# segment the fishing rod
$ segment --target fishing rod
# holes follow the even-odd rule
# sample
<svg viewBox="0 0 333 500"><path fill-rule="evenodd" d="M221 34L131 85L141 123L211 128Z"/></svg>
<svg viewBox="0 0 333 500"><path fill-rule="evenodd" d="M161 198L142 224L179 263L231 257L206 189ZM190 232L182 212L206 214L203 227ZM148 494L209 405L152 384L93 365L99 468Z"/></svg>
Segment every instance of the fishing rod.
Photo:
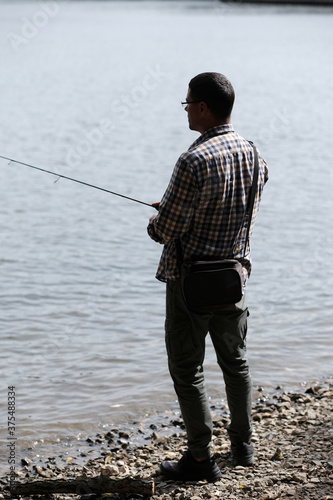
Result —
<svg viewBox="0 0 333 500"><path fill-rule="evenodd" d="M134 198L115 192L109 190L89 183L73 178L45 169L13 159L0 155L0 158L7 160L11 162L19 164L56 176L59 178L62 178L97 189L108 193L117 196L148 206L155 208L154 204L150 204Z"/></svg>

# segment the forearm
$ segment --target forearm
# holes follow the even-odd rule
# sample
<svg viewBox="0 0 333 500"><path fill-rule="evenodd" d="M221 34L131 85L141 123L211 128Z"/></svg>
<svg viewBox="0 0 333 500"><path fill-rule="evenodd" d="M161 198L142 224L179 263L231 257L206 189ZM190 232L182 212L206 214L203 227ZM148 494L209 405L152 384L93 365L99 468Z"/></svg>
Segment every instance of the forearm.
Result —
<svg viewBox="0 0 333 500"><path fill-rule="evenodd" d="M153 240L163 244L179 238L188 231L194 212L194 208L197 191L191 166L185 161L181 157L176 165L171 179L167 189L158 207L159 212L150 218L147 230L149 235Z"/></svg>

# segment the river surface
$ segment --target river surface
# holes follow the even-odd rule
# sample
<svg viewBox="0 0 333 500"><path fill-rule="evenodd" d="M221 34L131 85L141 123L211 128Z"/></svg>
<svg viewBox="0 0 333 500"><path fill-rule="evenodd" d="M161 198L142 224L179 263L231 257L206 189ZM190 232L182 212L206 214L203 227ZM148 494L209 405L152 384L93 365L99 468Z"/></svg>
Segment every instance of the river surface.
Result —
<svg viewBox="0 0 333 500"><path fill-rule="evenodd" d="M248 286L249 320L248 349L254 385L273 389L278 385L289 389L332 374L332 310L333 212L332 137L333 124L332 7L238 5L216 2L45 1L41 2L0 2L0 110L0 154L150 203L161 199L178 156L199 136L188 129L187 118L179 103L185 98L189 79L203 71L220 71L229 77L237 92L232 124L239 133L255 142L268 162L270 172L252 242L253 272ZM148 219L155 211L149 207L14 163L0 159L0 278L1 433L7 440L7 387L15 386L17 455L36 443L92 434L101 426L117 424L176 405L164 348L164 314L165 286L154 278L162 247L148 238L146 231ZM225 397L222 378L209 339L205 369L209 394L216 401Z"/></svg>

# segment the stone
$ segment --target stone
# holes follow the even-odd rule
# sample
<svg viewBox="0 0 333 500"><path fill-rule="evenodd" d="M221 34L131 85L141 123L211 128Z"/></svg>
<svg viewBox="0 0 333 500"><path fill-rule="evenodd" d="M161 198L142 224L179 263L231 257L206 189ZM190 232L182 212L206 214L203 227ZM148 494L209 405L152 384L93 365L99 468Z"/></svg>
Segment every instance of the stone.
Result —
<svg viewBox="0 0 333 500"><path fill-rule="evenodd" d="M158 415L152 427L152 419L132 424L130 433L127 429L113 429L103 436L99 434L90 438L75 452L75 444L71 448L73 455L78 457L78 463L71 461L65 464L68 454L56 456L52 446L45 452L38 454L38 448L27 450L27 455L21 462L21 470L17 463L16 477L19 482L29 480L34 477L41 480L44 474L53 474L54 478L68 478L77 475L85 475L91 477L98 475L103 467L109 467L107 474L123 477L129 476L155 479L156 491L151 500L172 500L219 499L238 500L242 497L255 500L289 498L293 500L301 497L311 500L332 500L333 482L333 460L328 454L332 438L332 427L333 401L330 396L331 388L315 384L315 393L289 393L267 395L260 391L260 400L253 403L253 440L255 444L255 467L232 467L229 443L225 427L229 422L228 413L218 404L212 405L214 428L213 453L222 473L221 478L215 483L200 482L196 483L175 483L166 479L158 470L161 460L179 460L187 446L182 420L169 410L164 416ZM0 496L8 481L0 478ZM57 495L57 500L70 500L69 495ZM124 439L123 445L125 449L117 442Z"/></svg>
<svg viewBox="0 0 333 500"><path fill-rule="evenodd" d="M32 461L28 458L26 457L21 459L21 463L23 466L27 466L31 465Z"/></svg>

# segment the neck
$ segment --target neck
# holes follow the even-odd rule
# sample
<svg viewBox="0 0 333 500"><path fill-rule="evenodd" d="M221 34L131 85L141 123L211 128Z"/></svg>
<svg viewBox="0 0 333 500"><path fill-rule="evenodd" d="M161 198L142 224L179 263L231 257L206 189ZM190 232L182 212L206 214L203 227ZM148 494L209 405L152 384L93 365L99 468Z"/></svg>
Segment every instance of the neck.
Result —
<svg viewBox="0 0 333 500"><path fill-rule="evenodd" d="M206 132L206 131L218 126L227 125L231 124L231 120L229 118L228 120L222 121L212 121L208 123L204 124L200 127L200 131L198 128L198 132L199 132L202 134Z"/></svg>

